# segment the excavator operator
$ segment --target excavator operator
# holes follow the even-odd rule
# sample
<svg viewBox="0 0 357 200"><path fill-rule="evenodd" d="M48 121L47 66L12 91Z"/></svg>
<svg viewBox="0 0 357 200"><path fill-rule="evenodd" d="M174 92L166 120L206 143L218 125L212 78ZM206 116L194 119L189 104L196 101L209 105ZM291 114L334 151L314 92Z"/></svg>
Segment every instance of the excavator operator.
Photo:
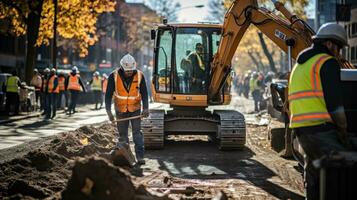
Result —
<svg viewBox="0 0 357 200"><path fill-rule="evenodd" d="M195 47L195 51L190 53L188 56L188 61L189 59L192 68L191 69L190 77L192 77L192 91L197 92L202 91L202 89L204 82L206 74L206 69L205 64L203 60L204 47L203 46L201 43L196 43Z"/></svg>
<svg viewBox="0 0 357 200"><path fill-rule="evenodd" d="M343 96L340 84L340 67L339 63L336 59L341 49L347 45L347 34L343 27L335 23L326 23L320 27L316 35L312 37L313 41L313 45L300 53L297 59L297 62L292 71L289 82L289 101L291 114L290 117L290 125L297 137L305 153L304 179L307 199L319 199L319 173L312 165L312 161L320 158L324 155L331 153L333 151L343 151L348 149L347 140L347 125L343 102Z"/></svg>

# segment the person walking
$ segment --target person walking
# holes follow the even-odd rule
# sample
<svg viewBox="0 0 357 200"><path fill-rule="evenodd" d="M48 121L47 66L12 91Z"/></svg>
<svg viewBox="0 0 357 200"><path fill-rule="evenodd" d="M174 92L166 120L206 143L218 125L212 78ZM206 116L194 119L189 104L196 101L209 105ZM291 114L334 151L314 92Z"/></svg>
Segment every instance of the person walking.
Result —
<svg viewBox="0 0 357 200"><path fill-rule="evenodd" d="M97 110L99 104L99 109L101 109L102 105L102 79L98 71L96 71L93 75L93 79L88 83L91 84L91 87L93 94L95 105L95 110Z"/></svg>
<svg viewBox="0 0 357 200"><path fill-rule="evenodd" d="M81 87L84 93L86 90L78 72L78 69L75 65L72 69L71 73L69 75L66 80L65 85L66 90L70 92L70 104L67 113L68 114L70 115L75 113L76 111L76 107L79 94L81 91Z"/></svg>
<svg viewBox="0 0 357 200"><path fill-rule="evenodd" d="M49 68L45 68L43 72L42 78L41 95L42 102L41 105L41 110L43 110L43 113L42 111L41 115L45 115L47 110L46 110L48 107L47 102L48 104L47 99L48 99L47 97L48 95L46 89L47 84L49 76L50 70Z"/></svg>
<svg viewBox="0 0 357 200"><path fill-rule="evenodd" d="M21 88L25 88L21 83L16 71L15 69L12 73L12 75L7 79L6 86L6 111L8 114L9 115L18 115L19 113L19 106L20 102L19 91L19 87ZM14 112L11 111L11 107L14 107Z"/></svg>
<svg viewBox="0 0 357 200"><path fill-rule="evenodd" d="M60 108L63 109L65 107L68 107L68 103L67 98L65 86L65 79L66 79L64 74L65 73L61 71L58 76L58 81L59 93L57 101L57 108L60 109ZM65 102L65 103L63 108L63 97Z"/></svg>
<svg viewBox="0 0 357 200"><path fill-rule="evenodd" d="M42 78L38 70L36 69L34 69L34 74L31 80L30 85L34 87L35 89L35 95L36 103L35 101L36 109L40 109L41 97L41 90L42 82Z"/></svg>
<svg viewBox="0 0 357 200"><path fill-rule="evenodd" d="M343 93L340 81L340 65L336 58L338 57L342 48L347 45L347 33L343 27L335 23L326 23L321 26L315 36L313 36L313 46L302 51L297 58L297 62L290 75L288 97L290 113L290 122L289 126L297 137L306 155L304 157L304 179L307 199L319 199L319 171L313 167L311 162L335 151L345 151L349 149L347 143L347 123L343 101Z"/></svg>
<svg viewBox="0 0 357 200"><path fill-rule="evenodd" d="M135 151L137 162L139 165L145 164L144 155L144 142L143 135L141 131L141 116L146 117L149 115L148 105L148 96L145 78L142 72L136 69L136 61L129 53L121 59L120 63L121 67L110 74L108 81L108 85L106 93L105 102L106 110L110 121L114 122L114 117L111 110L112 98L114 101L114 106L117 119L123 119L131 117L139 117L131 120L117 122L117 124L119 135L117 146L129 145L128 131L129 123L131 123L133 139L135 146Z"/></svg>
<svg viewBox="0 0 357 200"><path fill-rule="evenodd" d="M57 100L59 93L58 78L56 74L56 69L54 68L52 68L50 72L50 73L46 87L47 97L47 106L45 119L47 120L50 119L54 119L56 116L57 104Z"/></svg>

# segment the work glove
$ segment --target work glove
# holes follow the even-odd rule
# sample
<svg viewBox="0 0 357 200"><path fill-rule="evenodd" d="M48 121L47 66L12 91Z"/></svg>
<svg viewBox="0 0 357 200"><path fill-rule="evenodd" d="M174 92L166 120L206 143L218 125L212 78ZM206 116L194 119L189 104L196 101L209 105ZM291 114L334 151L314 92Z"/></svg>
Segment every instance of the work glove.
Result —
<svg viewBox="0 0 357 200"><path fill-rule="evenodd" d="M147 109L143 109L142 113L140 114L145 118L149 116L149 110Z"/></svg>
<svg viewBox="0 0 357 200"><path fill-rule="evenodd" d="M107 114L110 121L113 123L115 119L111 111L107 110Z"/></svg>

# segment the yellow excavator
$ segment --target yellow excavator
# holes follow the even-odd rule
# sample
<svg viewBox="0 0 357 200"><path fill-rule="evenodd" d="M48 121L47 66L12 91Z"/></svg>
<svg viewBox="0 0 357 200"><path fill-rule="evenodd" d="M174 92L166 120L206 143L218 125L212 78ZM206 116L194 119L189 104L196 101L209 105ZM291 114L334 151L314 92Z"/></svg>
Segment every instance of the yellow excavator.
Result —
<svg viewBox="0 0 357 200"><path fill-rule="evenodd" d="M151 38L155 41L154 54L154 66L151 86L153 98L155 102L170 104L171 110L150 110L150 116L142 121L142 128L146 148L159 149L164 147L165 136L178 134L203 135L208 135L217 142L220 150L241 149L245 146L246 139L245 118L240 112L233 110L209 110L207 106L216 105L228 105L231 100L230 90L231 78L231 60L243 36L250 25L254 25L293 59L297 58L298 53L312 44L311 36L316 33L299 17L290 13L279 1L273 1L276 8L284 17L279 16L264 8L259 8L256 0L236 0L226 13L223 26L218 24L169 24L165 21L155 29L151 31ZM290 70L292 64L289 62Z"/></svg>

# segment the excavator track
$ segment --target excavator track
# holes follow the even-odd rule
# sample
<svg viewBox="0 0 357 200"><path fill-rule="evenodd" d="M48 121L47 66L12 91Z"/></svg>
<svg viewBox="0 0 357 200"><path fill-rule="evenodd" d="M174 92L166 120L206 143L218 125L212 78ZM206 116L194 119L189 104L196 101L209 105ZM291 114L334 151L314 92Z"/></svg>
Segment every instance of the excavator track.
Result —
<svg viewBox="0 0 357 200"><path fill-rule="evenodd" d="M163 110L150 110L150 114L148 118L144 118L141 122L141 127L144 138L144 145L146 149L162 149L164 146L164 121L165 111Z"/></svg>
<svg viewBox="0 0 357 200"><path fill-rule="evenodd" d="M246 127L244 115L236 111L230 110L215 110L214 113L219 116L220 120L220 124L218 125L218 129L217 138L219 139L218 144L219 149L222 150L241 150L244 148L246 140Z"/></svg>

